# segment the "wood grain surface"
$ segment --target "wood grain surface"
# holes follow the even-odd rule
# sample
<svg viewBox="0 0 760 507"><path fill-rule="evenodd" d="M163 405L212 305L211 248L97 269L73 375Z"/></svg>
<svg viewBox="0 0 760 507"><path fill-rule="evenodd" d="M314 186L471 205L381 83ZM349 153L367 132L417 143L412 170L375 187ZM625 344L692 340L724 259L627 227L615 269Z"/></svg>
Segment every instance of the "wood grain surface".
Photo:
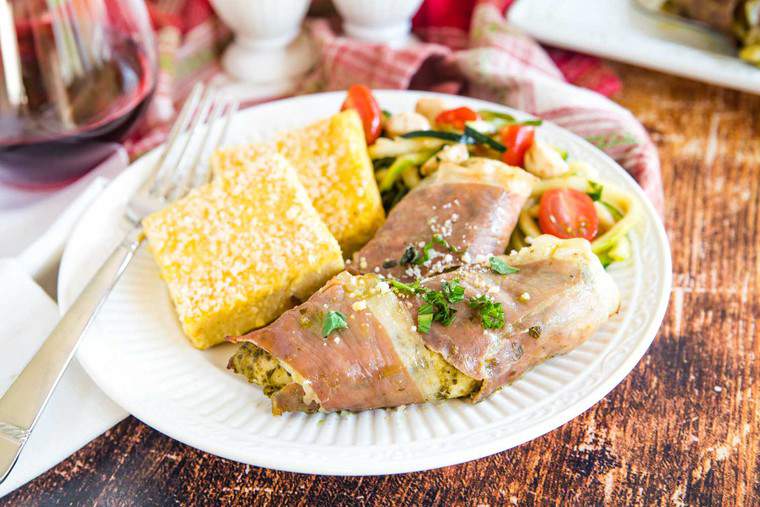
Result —
<svg viewBox="0 0 760 507"><path fill-rule="evenodd" d="M653 345L633 372L601 402L555 431L512 450L469 463L422 473L364 478L335 478L283 473L239 464L189 448L129 418L47 473L0 501L1 505L170 505L174 504L337 505L503 505L507 504L726 505L760 504L759 452L760 348L760 298L758 278L760 271L760 98L623 65L615 65L626 85L617 99L639 117L651 133L660 150L666 196L666 223L673 251L674 286L665 322Z"/></svg>

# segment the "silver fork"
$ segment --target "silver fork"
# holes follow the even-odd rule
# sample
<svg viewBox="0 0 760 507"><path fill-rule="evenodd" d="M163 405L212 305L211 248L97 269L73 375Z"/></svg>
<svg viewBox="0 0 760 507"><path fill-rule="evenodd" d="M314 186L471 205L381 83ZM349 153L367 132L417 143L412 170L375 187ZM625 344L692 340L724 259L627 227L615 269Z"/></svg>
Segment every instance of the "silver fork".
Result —
<svg viewBox="0 0 760 507"><path fill-rule="evenodd" d="M0 483L4 481L13 467L47 402L74 354L81 337L92 322L143 241L141 222L144 217L183 196L196 185L209 181L209 168L201 163L206 152L224 142L232 117L237 108L237 103L218 100L213 92L198 84L192 91L171 130L166 145L148 177L128 202L124 215L124 221L128 230L123 240L96 273L25 368L0 400Z"/></svg>

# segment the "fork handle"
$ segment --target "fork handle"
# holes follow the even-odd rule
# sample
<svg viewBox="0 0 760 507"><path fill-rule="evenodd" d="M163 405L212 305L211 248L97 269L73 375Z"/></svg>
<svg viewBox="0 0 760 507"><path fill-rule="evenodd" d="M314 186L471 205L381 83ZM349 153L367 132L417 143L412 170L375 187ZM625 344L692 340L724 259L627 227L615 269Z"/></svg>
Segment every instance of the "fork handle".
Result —
<svg viewBox="0 0 760 507"><path fill-rule="evenodd" d="M124 239L100 268L49 335L41 347L0 400L0 484L8 476L55 387L72 359L81 338L92 322L113 288L134 256L143 239L141 227L133 227L127 234Z"/></svg>

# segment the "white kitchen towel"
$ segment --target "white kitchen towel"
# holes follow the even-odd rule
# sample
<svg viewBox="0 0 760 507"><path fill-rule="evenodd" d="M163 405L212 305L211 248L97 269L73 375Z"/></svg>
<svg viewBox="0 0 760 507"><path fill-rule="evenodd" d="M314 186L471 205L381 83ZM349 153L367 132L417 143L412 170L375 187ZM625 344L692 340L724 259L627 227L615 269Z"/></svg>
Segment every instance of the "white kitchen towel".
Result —
<svg viewBox="0 0 760 507"><path fill-rule="evenodd" d="M42 200L32 207L38 212L16 217L22 231L24 222L33 228L35 220L44 219L47 230L36 238L16 259L0 259L0 361L0 396L8 388L39 347L60 318L58 307L33 278L44 281L45 273L54 275L65 241L79 216L91 203L108 181L100 176L119 169L113 162L77 186L76 192L65 193L69 206L65 208ZM61 461L124 418L128 414L107 398L90 379L75 359L64 375L11 474L0 486L0 498L41 474ZM7 235L8 240L18 239Z"/></svg>
<svg viewBox="0 0 760 507"><path fill-rule="evenodd" d="M3 236L0 242L0 257L14 257L18 255L36 240L42 236L54 220L98 177L112 178L124 170L128 163L126 151L122 148L85 176L71 184L57 189L45 190L27 190L0 184L0 230Z"/></svg>
<svg viewBox="0 0 760 507"><path fill-rule="evenodd" d="M90 379L75 359L67 370L25 447L19 461L7 479L0 486L1 497L39 475L61 461L124 418L128 414L104 395ZM0 394L5 392L42 343L59 319L58 309L55 304L25 271L20 263L12 259L1 259L0 264L0 330Z"/></svg>

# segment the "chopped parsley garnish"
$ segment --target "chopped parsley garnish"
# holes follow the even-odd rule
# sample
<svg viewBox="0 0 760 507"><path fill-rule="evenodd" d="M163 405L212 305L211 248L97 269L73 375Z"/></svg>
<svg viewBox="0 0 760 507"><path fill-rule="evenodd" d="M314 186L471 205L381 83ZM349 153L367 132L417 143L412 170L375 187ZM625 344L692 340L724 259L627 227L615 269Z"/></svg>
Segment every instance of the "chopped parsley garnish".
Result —
<svg viewBox="0 0 760 507"><path fill-rule="evenodd" d="M434 310L433 305L429 304L425 304L418 309L417 324L417 330L422 333L426 333L429 332L434 316Z"/></svg>
<svg viewBox="0 0 760 507"><path fill-rule="evenodd" d="M392 116L390 112L388 110L382 109L381 111L384 117L386 118L390 118Z"/></svg>
<svg viewBox="0 0 760 507"><path fill-rule="evenodd" d="M459 253L459 249L454 246L449 244L440 234L434 234L431 239L422 248L422 254L417 256L416 260L412 262L417 265L421 265L429 261L431 257L431 252L436 244L445 248L450 252L455 253ZM407 249L414 247L410 245Z"/></svg>
<svg viewBox="0 0 760 507"><path fill-rule="evenodd" d="M419 254L413 245L408 245L404 251L400 259L399 258L399 263L402 265L416 264L419 258Z"/></svg>
<svg viewBox="0 0 760 507"><path fill-rule="evenodd" d="M449 326L453 321L457 311L453 308L450 305L442 291L437 291L429 290L422 295L423 300L427 302L433 309L433 321L439 322L445 326ZM429 305L423 305L423 307L427 307Z"/></svg>
<svg viewBox="0 0 760 507"><path fill-rule="evenodd" d="M389 279L388 282L391 286L391 287L399 292L404 293L409 295L413 295L423 291L424 290L420 285L419 280L416 280L411 284L404 283L394 279Z"/></svg>
<svg viewBox="0 0 760 507"><path fill-rule="evenodd" d="M587 194L593 201L600 201L603 190L603 185L589 180L589 184L590 190Z"/></svg>
<svg viewBox="0 0 760 507"><path fill-rule="evenodd" d="M326 312L323 322L322 333L322 337L325 338L331 333L336 330L348 328L348 324L345 315L338 311L331 311Z"/></svg>
<svg viewBox="0 0 760 507"><path fill-rule="evenodd" d="M503 328L505 321L504 312L502 304L495 301L487 295L480 295L480 296L469 298L468 305L479 312L482 326L487 329L494 329Z"/></svg>
<svg viewBox="0 0 760 507"><path fill-rule="evenodd" d="M498 274L504 275L516 273L520 270L508 265L505 261L497 257L493 256L489 258L489 262L491 270Z"/></svg>
<svg viewBox="0 0 760 507"><path fill-rule="evenodd" d="M459 280L455 279L456 280L446 281L442 282L441 289L442 294L449 303L453 304L464 300L464 287L461 285Z"/></svg>
<svg viewBox="0 0 760 507"><path fill-rule="evenodd" d="M541 326L536 325L538 326L533 326L528 329L528 333L532 338L537 339L541 336L542 330Z"/></svg>
<svg viewBox="0 0 760 507"><path fill-rule="evenodd" d="M459 280L446 281L442 282L441 290L433 290L420 286L420 280L415 280L411 285L392 279L388 281L392 288L398 292L410 295L420 295L425 303L418 309L418 317L417 330L422 333L428 333L432 322L438 322L445 326L451 325L457 312L451 305L464 299L464 289L460 284Z"/></svg>

